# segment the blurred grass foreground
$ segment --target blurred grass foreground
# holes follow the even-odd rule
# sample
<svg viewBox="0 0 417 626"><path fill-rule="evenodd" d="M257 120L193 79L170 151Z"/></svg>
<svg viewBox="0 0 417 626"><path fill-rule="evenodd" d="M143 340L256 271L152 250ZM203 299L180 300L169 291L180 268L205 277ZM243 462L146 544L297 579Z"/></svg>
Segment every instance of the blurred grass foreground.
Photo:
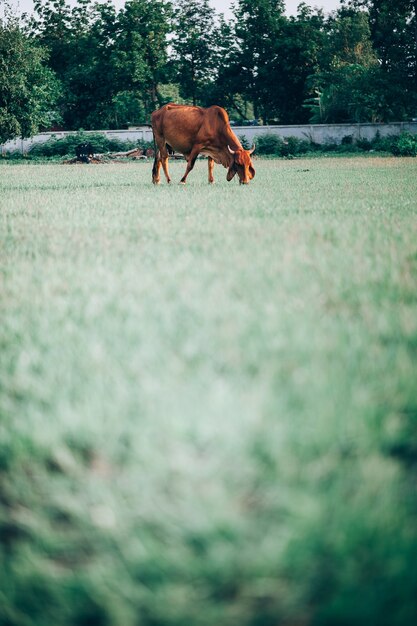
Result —
<svg viewBox="0 0 417 626"><path fill-rule="evenodd" d="M412 159L336 159L256 162L257 176L247 189L225 181L225 170L216 169L216 185L208 188L205 162L198 163L185 189L177 185L152 188L149 164L78 166L1 164L0 169L0 360L0 625L7 626L405 626L417 624L417 371L417 162ZM173 179L179 181L185 163L172 163Z"/></svg>

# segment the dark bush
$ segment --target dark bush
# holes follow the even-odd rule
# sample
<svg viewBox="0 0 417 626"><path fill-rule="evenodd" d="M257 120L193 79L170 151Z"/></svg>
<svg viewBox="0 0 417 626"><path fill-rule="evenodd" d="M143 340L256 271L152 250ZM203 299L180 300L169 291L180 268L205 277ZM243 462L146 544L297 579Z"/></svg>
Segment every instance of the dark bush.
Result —
<svg viewBox="0 0 417 626"><path fill-rule="evenodd" d="M338 149L338 144L333 142L329 142L329 143L320 144L320 147L321 151L326 152L336 152Z"/></svg>
<svg viewBox="0 0 417 626"><path fill-rule="evenodd" d="M357 146L360 150L365 151L370 151L372 148L372 142L365 138L362 139L359 139L356 143Z"/></svg>
<svg viewBox="0 0 417 626"><path fill-rule="evenodd" d="M393 144L391 149L393 154L396 156L411 156L413 157L417 156L417 135L413 135L407 132L403 132L396 140Z"/></svg>
<svg viewBox="0 0 417 626"><path fill-rule="evenodd" d="M283 140L279 136L272 134L267 134L257 137L257 154L262 155L270 155L281 156L282 152Z"/></svg>
<svg viewBox="0 0 417 626"><path fill-rule="evenodd" d="M20 151L13 151L15 152L11 152L3 153L1 156L2 159L9 161L22 161L22 160L27 158L25 154L24 156Z"/></svg>
<svg viewBox="0 0 417 626"><path fill-rule="evenodd" d="M396 137L390 136L385 137L381 137L379 130L376 134L375 138L371 141L372 149L378 152L392 152L393 143L396 141Z"/></svg>
<svg viewBox="0 0 417 626"><path fill-rule="evenodd" d="M266 134L258 137L256 141L257 151L258 155L288 156L293 156L317 150L317 145L308 141L299 139L295 137L286 137L284 140L279 136L271 134Z"/></svg>
<svg viewBox="0 0 417 626"><path fill-rule="evenodd" d="M294 156L300 154L304 154L312 150L312 146L310 142L293 137L286 137L281 149L281 156L287 156L291 155Z"/></svg>
<svg viewBox="0 0 417 626"><path fill-rule="evenodd" d="M336 151L340 153L359 153L362 151L355 142L351 144L339 144Z"/></svg>
<svg viewBox="0 0 417 626"><path fill-rule="evenodd" d="M353 143L353 136L351 135L346 135L342 138L341 143L341 144L345 146L354 144Z"/></svg>
<svg viewBox="0 0 417 626"><path fill-rule="evenodd" d="M256 155L290 157L310 153L358 153L371 151L392 153L397 156L417 156L417 136L406 132L398 136L381 137L379 131L373 140L364 138L354 142L351 135L346 135L339 144L333 141L321 144L316 144L310 141L299 139L295 137L287 137L283 140L280 136L269 133L256 137ZM138 141L138 142L125 141L114 138L110 139L102 133L88 133L81 131L61 139L52 136L46 143L36 144L29 151L28 158L47 158L71 156L75 156L75 149L78 144L88 142L92 144L95 153L100 153L124 151L138 147L146 150L153 147L153 142ZM249 149L252 143L242 134L239 138L244 148ZM6 159L20 159L24 158L20 153L16 153L4 155Z"/></svg>
<svg viewBox="0 0 417 626"><path fill-rule="evenodd" d="M251 145L249 141L245 135L239 135L238 138L240 141L244 149L249 150L251 147Z"/></svg>
<svg viewBox="0 0 417 626"><path fill-rule="evenodd" d="M41 156L46 157L74 155L75 151L77 145L88 142L92 145L95 153L101 153L119 151L125 151L135 148L139 144L129 141L125 141L114 138L110 139L101 133L86 133L81 131L72 135L68 135L62 139L58 139L52 136L48 141L41 144L35 144L30 150L30 156Z"/></svg>

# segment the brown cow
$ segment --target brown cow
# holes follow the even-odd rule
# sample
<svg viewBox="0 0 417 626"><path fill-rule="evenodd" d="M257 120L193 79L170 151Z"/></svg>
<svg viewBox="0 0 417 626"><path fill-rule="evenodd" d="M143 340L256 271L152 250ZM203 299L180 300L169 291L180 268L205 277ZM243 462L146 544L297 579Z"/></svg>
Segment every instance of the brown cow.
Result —
<svg viewBox="0 0 417 626"><path fill-rule="evenodd" d="M197 156L201 154L208 156L208 183L214 183L213 172L215 162L222 165L228 170L226 179L230 182L237 172L240 184L247 184L256 175L250 155L254 152L255 146L250 150L245 150L231 128L227 112L219 106L212 106L208 108L180 105L170 103L152 113L152 126L154 137L157 147L152 175L153 184L159 184L161 163L168 183L171 182L168 169L168 152L173 151L182 153L187 161L186 171L180 182L185 184L189 172L193 169Z"/></svg>

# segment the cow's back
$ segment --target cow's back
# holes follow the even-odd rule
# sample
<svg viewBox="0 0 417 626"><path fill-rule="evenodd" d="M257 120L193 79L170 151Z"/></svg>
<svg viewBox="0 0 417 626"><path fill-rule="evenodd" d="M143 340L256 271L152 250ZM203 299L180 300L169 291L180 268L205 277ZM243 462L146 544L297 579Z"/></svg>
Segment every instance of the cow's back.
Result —
<svg viewBox="0 0 417 626"><path fill-rule="evenodd" d="M185 154L189 154L195 145L201 143L206 144L216 140L220 136L224 134L225 126L229 126L229 122L227 114L225 110L218 106L213 106L206 109L199 107L180 105L170 103L164 106L152 114L152 125L155 133L164 139L166 143L172 146L174 150Z"/></svg>

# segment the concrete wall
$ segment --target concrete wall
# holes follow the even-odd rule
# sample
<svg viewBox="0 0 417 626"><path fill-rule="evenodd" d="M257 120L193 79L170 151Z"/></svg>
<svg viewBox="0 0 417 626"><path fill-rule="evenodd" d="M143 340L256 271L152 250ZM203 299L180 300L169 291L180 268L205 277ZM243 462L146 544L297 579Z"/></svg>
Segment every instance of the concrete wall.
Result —
<svg viewBox="0 0 417 626"><path fill-rule="evenodd" d="M20 152L24 154L28 152L33 145L46 142L52 137L57 139L61 139L68 135L74 134L74 131L58 131L54 132L47 132L36 135L28 139L16 139L5 143L0 147L1 154L8 152ZM152 131L150 127L143 127L136 130L117 130L91 131L93 134L99 132L104 134L110 139L118 139L124 141L129 141L133 142L142 141L152 141ZM87 135L90 131L86 131Z"/></svg>
<svg viewBox="0 0 417 626"><path fill-rule="evenodd" d="M293 137L314 142L318 144L329 143L341 143L344 136L352 136L354 140L361 139L373 139L378 132L383 136L397 135L404 131L413 133L417 133L417 122L400 122L388 124L359 124L309 125L275 126L243 127L233 127L233 129L238 136L245 136L249 142L256 142L256 138L260 135L271 133L284 137Z"/></svg>
<svg viewBox="0 0 417 626"><path fill-rule="evenodd" d="M291 136L321 144L331 142L340 143L343 137L351 135L354 140L362 138L373 139L378 131L381 136L399 135L402 130L417 134L417 122L399 122L388 124L353 124L272 126L234 126L233 130L240 137L244 137L251 143L256 142L258 136L270 133L285 137ZM36 135L29 139L17 139L2 145L0 149L2 154L8 152L16 152L27 153L34 144L44 142L53 137L60 139L74 132L64 132L44 133ZM136 129L118 130L90 131L104 133L109 139L114 138L132 142L143 141L152 141L152 128L143 126Z"/></svg>

